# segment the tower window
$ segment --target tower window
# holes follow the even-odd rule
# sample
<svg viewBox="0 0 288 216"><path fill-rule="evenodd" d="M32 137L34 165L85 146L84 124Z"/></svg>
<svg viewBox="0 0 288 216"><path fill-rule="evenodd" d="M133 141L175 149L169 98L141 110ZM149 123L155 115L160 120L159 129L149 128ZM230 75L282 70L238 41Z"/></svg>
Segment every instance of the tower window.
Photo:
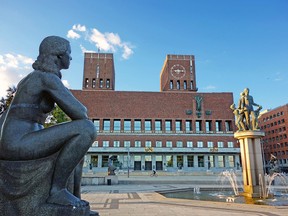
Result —
<svg viewBox="0 0 288 216"><path fill-rule="evenodd" d="M185 80L183 84L184 84L184 89L187 89L187 81Z"/></svg>
<svg viewBox="0 0 288 216"><path fill-rule="evenodd" d="M92 88L95 88L96 86L96 80L94 78L92 81Z"/></svg>
<svg viewBox="0 0 288 216"><path fill-rule="evenodd" d="M190 84L190 88L192 91L193 87L193 81L191 81Z"/></svg>
<svg viewBox="0 0 288 216"><path fill-rule="evenodd" d="M173 89L173 80L170 80L170 89Z"/></svg>
<svg viewBox="0 0 288 216"><path fill-rule="evenodd" d="M88 88L89 86L89 79L87 77L85 80L85 87Z"/></svg>
<svg viewBox="0 0 288 216"><path fill-rule="evenodd" d="M107 79L106 82L106 88L110 88L110 79Z"/></svg>
<svg viewBox="0 0 288 216"><path fill-rule="evenodd" d="M177 88L179 91L180 87L180 82L181 81L177 80Z"/></svg>
<svg viewBox="0 0 288 216"><path fill-rule="evenodd" d="M100 79L100 83L99 87L102 88L103 88L103 79Z"/></svg>

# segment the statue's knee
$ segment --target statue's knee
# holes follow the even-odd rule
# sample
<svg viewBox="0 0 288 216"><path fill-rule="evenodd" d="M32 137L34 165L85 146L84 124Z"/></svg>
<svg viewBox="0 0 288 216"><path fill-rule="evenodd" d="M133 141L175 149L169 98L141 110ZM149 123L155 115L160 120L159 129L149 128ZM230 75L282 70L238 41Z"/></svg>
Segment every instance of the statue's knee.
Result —
<svg viewBox="0 0 288 216"><path fill-rule="evenodd" d="M84 126L83 124L83 129L87 135L88 134L93 140L96 138L96 128L93 123L89 120L83 120Z"/></svg>

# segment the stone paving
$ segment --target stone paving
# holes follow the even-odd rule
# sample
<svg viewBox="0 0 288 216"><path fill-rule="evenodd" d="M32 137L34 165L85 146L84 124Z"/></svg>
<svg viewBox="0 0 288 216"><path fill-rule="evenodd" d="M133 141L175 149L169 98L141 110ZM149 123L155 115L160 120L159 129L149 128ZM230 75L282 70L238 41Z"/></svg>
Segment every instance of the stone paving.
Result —
<svg viewBox="0 0 288 216"><path fill-rule="evenodd" d="M120 184L116 185L108 185L82 186L82 198L90 202L91 209L99 212L100 216L163 216L169 215L186 216L191 215L196 216L200 215L227 216L247 215L258 216L288 216L288 206L270 206L246 204L228 203L206 201L190 200L166 198L155 191L161 191L188 188L192 188L196 186L191 179L202 179L203 183L200 187L219 187L219 184L209 185L205 184L205 179L211 179L210 176L195 177L175 176L174 177L160 176L155 178L144 176L130 176L130 178L123 176L119 176L119 180ZM190 182L186 181L190 178Z"/></svg>

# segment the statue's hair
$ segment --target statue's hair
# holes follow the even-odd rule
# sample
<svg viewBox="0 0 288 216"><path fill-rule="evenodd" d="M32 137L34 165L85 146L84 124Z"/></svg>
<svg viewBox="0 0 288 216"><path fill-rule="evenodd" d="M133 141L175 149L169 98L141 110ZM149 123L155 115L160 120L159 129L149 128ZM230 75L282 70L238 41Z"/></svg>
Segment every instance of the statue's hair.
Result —
<svg viewBox="0 0 288 216"><path fill-rule="evenodd" d="M39 47L39 56L38 56L36 61L32 64L32 66L34 70L38 70L46 72L50 72L59 73L59 67L57 64L58 59L59 55L61 55L65 53L70 45L69 41L63 38L56 36L49 36L45 38L44 38Z"/></svg>

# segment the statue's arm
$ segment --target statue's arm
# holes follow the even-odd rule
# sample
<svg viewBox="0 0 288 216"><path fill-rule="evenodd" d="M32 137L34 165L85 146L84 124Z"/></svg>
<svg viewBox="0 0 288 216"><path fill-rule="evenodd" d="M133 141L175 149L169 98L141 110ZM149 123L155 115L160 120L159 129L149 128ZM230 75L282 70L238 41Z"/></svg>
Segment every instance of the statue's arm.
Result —
<svg viewBox="0 0 288 216"><path fill-rule="evenodd" d="M49 93L49 94L61 109L73 120L82 119L86 119L88 118L87 114L87 110L85 106L76 99L72 94L63 84L60 78L53 74L47 73L45 73L43 81L44 85L44 89L43 90Z"/></svg>

